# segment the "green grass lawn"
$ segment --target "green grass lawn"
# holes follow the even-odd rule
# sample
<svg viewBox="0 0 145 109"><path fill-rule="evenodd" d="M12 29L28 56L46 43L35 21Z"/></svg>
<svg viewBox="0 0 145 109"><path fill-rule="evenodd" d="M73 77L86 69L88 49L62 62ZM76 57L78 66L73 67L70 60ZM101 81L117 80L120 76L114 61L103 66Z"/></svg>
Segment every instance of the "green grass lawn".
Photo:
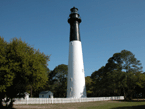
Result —
<svg viewBox="0 0 145 109"><path fill-rule="evenodd" d="M74 103L58 104L37 104L21 105L14 105L14 108L17 109L41 109L39 108L44 109L145 109L145 100L141 100L137 101L138 100L133 100L131 101L100 101L92 102L78 103Z"/></svg>
<svg viewBox="0 0 145 109"><path fill-rule="evenodd" d="M106 102L102 103L104 102L97 102L93 104L92 105L92 106L90 105L86 106L88 105L84 106L78 108L80 109L145 109L145 101L139 101L141 102L135 101L129 101L131 102L123 101L110 101Z"/></svg>

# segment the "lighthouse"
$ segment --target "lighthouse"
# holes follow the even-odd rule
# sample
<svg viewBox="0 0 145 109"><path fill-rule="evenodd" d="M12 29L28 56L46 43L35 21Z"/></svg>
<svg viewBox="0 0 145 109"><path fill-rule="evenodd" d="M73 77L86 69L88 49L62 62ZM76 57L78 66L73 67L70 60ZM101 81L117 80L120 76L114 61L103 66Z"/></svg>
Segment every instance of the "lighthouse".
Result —
<svg viewBox="0 0 145 109"><path fill-rule="evenodd" d="M74 7L70 9L71 12L69 16L70 18L69 17L68 22L70 25L70 31L69 48L69 53L68 68L67 85L67 98L83 98L87 96L86 93L85 79L84 66L83 60L82 47L81 41L79 27L80 22L81 24L81 19L78 13L78 9Z"/></svg>

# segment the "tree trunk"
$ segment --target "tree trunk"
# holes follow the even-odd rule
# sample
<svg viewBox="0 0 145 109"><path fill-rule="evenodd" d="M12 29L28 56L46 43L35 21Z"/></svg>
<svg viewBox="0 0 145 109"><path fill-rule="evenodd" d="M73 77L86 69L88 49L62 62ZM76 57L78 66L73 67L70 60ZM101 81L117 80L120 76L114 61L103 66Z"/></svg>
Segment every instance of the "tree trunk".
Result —
<svg viewBox="0 0 145 109"><path fill-rule="evenodd" d="M32 96L32 85L31 87L31 98Z"/></svg>
<svg viewBox="0 0 145 109"><path fill-rule="evenodd" d="M5 102L6 103L6 107L8 107L8 103L10 100L7 96Z"/></svg>
<svg viewBox="0 0 145 109"><path fill-rule="evenodd" d="M13 98L10 98L10 104L8 105L8 109L12 109L13 107L13 101L14 103Z"/></svg>
<svg viewBox="0 0 145 109"><path fill-rule="evenodd" d="M125 89L123 87L124 96L124 100L126 100L126 96Z"/></svg>
<svg viewBox="0 0 145 109"><path fill-rule="evenodd" d="M1 97L0 99L0 109L2 109L3 108L2 99Z"/></svg>

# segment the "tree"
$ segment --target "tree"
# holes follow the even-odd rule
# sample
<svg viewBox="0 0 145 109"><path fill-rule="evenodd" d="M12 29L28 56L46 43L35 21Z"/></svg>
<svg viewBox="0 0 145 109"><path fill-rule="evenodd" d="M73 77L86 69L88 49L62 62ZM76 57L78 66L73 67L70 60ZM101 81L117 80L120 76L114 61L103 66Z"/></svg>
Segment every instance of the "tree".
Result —
<svg viewBox="0 0 145 109"><path fill-rule="evenodd" d="M51 87L49 83L49 76L50 72L51 72L49 68L46 67L47 71L47 77L48 79L45 85L43 86L45 87L41 87L37 90L33 90L33 97L39 97L39 93L42 91L51 90ZM30 90L31 93L31 86L29 86Z"/></svg>
<svg viewBox="0 0 145 109"><path fill-rule="evenodd" d="M142 72L142 67L140 61L135 58L135 54L134 56L132 52L131 54L131 52L126 50L122 50L121 53L122 68L124 70L126 70L126 72L132 71L133 73L138 72Z"/></svg>
<svg viewBox="0 0 145 109"><path fill-rule="evenodd" d="M14 38L8 43L6 47L6 51L4 56L6 60L4 68L7 68L7 72L10 76L8 77L12 77L11 85L8 85L10 86L6 88L5 94L11 101L11 108L13 104L13 100L12 99L17 96L18 93L23 93L26 91L28 91L28 86L31 86L31 89L37 90L45 85L48 79L47 76L47 71L46 67L47 65L47 61L49 61L49 56L47 56L43 53L40 53L39 50L37 50L30 46L26 43L21 41L21 39ZM0 66L1 69L2 67L3 66ZM2 70L0 71L1 72ZM32 93L31 94L32 96Z"/></svg>
<svg viewBox="0 0 145 109"><path fill-rule="evenodd" d="M123 83L122 86L124 94L124 96L126 100L129 99L131 100L132 98L133 92L134 94L135 85L137 81L137 79L135 78L137 78L134 74L137 72L142 72L142 67L140 61L136 59L134 54L129 51L125 50L123 50L119 53L115 53L109 60L111 60L111 63L112 61L114 65L115 63L115 67L112 69L116 69L120 72L125 72L122 79L123 82L120 83ZM111 65L113 65L109 62L108 61L108 66L105 67L107 67Z"/></svg>
<svg viewBox="0 0 145 109"><path fill-rule="evenodd" d="M51 71L51 73L49 75L49 83L51 87L52 88L50 88L52 92L53 92L55 97L66 97L67 87L67 81L68 67L67 65L61 64L62 65L57 65L59 66L55 67L53 71Z"/></svg>
<svg viewBox="0 0 145 109"><path fill-rule="evenodd" d="M142 67L140 61L136 59L134 55L129 51L125 50L123 50L119 53L115 53L112 57L108 59L108 63L106 63L105 67L101 67L98 71L93 72L93 73L91 76L92 79L95 80L95 84L94 85L98 90L97 92L102 95L103 94L104 96L104 94L109 96L110 95L121 95L123 91L125 99L132 99L132 96L134 92L135 88L137 85L138 80L136 75L134 74L137 72L142 72Z"/></svg>
<svg viewBox="0 0 145 109"><path fill-rule="evenodd" d="M94 71L91 75L91 78L93 82L92 81L93 90L92 88L93 92L92 94L94 95L92 96L99 96L103 95L101 94L104 93L103 89L104 91L102 82L104 71L104 66L102 66L98 71Z"/></svg>
<svg viewBox="0 0 145 109"><path fill-rule="evenodd" d="M6 58L6 54L7 42L3 40L5 39L1 37L0 38L0 107L1 109L3 105L2 104L2 98L4 98L7 87L11 86L12 85L12 81L14 77L14 73L11 73L9 69L7 64L6 64L8 60Z"/></svg>
<svg viewBox="0 0 145 109"><path fill-rule="evenodd" d="M93 94L92 87L93 89L92 82L93 82L91 78L89 77L91 76L88 76L86 77L85 78L86 89L87 93L87 97L89 97L93 96Z"/></svg>
<svg viewBox="0 0 145 109"><path fill-rule="evenodd" d="M145 98L145 74L143 73L137 72L134 74L136 77L136 81L137 81L135 85L135 92L136 96L134 97L139 97L137 96L141 93L143 98L144 96Z"/></svg>

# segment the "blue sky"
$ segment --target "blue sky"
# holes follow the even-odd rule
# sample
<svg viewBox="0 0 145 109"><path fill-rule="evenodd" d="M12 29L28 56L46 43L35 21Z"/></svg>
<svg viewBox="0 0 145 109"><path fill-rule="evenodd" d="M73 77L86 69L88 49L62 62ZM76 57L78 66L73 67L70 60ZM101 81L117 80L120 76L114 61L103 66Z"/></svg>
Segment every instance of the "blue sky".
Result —
<svg viewBox="0 0 145 109"><path fill-rule="evenodd" d="M8 42L15 37L20 38L36 49L38 49L43 52L47 55L51 55L48 64L48 69L53 70L57 65L64 64L68 65L69 40L70 26L67 21L69 17L70 12L70 8L74 7L74 6L78 8L82 21L80 25L80 33L82 44L84 64L85 76L90 76L93 72L106 64L108 59L113 56L114 53L120 52L125 49L130 51L134 54L137 59L141 61L143 68L144 73L145 71L145 0L0 0L0 35Z"/></svg>

